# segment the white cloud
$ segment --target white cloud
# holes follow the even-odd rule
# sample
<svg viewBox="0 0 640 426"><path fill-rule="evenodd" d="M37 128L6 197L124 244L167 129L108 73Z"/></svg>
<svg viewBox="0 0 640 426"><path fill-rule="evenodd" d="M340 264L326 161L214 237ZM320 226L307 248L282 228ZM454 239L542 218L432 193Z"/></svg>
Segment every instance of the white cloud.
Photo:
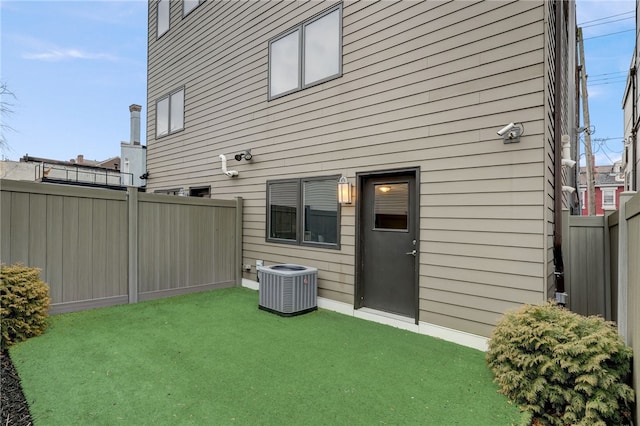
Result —
<svg viewBox="0 0 640 426"><path fill-rule="evenodd" d="M60 61L70 59L103 60L112 61L116 61L119 59L112 55L104 53L95 53L85 52L81 50L72 48L54 48L47 48L43 51L35 53L25 53L21 56L25 59L48 61Z"/></svg>

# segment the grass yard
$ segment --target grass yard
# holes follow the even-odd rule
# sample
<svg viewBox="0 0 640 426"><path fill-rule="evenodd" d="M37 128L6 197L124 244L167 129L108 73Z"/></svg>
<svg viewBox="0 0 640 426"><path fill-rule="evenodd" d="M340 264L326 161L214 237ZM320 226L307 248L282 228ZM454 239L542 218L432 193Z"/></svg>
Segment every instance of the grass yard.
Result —
<svg viewBox="0 0 640 426"><path fill-rule="evenodd" d="M498 392L481 352L429 337L323 310L296 317L284 318L259 310L257 292L242 288L232 288L135 304L54 316L50 318L50 327L44 335L13 346L10 353L19 374L36 425L143 425L147 424L194 425L232 424L363 425L383 424L464 425L520 425L525 417Z"/></svg>

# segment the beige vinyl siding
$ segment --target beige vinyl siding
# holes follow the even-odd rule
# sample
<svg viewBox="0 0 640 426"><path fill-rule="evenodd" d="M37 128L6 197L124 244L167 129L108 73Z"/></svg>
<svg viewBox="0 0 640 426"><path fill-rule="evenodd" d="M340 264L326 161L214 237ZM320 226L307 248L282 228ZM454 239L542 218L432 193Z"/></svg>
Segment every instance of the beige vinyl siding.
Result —
<svg viewBox="0 0 640 426"><path fill-rule="evenodd" d="M343 7L343 77L267 102L268 40L333 5L319 2L205 2L182 20L180 2L172 3L170 30L159 40L149 38L148 127L148 189L211 185L212 197L244 197L243 263L255 264L257 258L268 264L287 262L313 266L319 269L319 295L350 304L354 303L355 261L355 205L341 207L340 250L266 243L266 180L345 174L353 183L356 172L420 167L420 320L486 336L506 308L544 301L547 270L546 212L548 208L547 169L548 106L545 96L545 5L541 2L449 2L344 2ZM155 99L184 84L185 90L185 131L155 141ZM525 134L519 144L504 144L495 132L510 121L525 121ZM227 154L229 169L238 170L239 177L231 179L221 174L218 154ZM235 162L232 155L251 148L254 160ZM155 7L150 7L150 22L155 22ZM255 279L255 271L244 277Z"/></svg>

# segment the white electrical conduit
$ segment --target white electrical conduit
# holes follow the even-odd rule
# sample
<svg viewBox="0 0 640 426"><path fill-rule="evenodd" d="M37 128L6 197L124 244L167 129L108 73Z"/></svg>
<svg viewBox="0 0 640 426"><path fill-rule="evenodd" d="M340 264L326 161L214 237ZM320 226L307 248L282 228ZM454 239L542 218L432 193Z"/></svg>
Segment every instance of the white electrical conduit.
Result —
<svg viewBox="0 0 640 426"><path fill-rule="evenodd" d="M227 170L227 160L225 155L220 153L219 157L221 161L222 165L221 163L222 172L229 177L233 177L238 176L238 171L232 170Z"/></svg>

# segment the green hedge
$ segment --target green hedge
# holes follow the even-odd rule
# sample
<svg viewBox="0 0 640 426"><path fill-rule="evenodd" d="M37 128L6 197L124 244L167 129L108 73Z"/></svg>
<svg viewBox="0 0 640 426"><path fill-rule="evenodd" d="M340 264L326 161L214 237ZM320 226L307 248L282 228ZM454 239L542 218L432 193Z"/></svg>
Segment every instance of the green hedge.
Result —
<svg viewBox="0 0 640 426"><path fill-rule="evenodd" d="M489 342L489 350L486 356L487 362L502 393L519 405L522 410L531 413L537 423L556 425L613 425L630 424L631 408L634 398L633 389L623 382L630 371L632 351L621 339L614 324L599 317L584 317L551 303L540 306L526 305L517 311L507 313L497 325Z"/></svg>
<svg viewBox="0 0 640 426"><path fill-rule="evenodd" d="M47 325L48 307L50 303L48 286L40 278L40 269L29 267L19 264L10 266L2 265L0 269L0 293L1 347L5 348L15 343L45 332Z"/></svg>

